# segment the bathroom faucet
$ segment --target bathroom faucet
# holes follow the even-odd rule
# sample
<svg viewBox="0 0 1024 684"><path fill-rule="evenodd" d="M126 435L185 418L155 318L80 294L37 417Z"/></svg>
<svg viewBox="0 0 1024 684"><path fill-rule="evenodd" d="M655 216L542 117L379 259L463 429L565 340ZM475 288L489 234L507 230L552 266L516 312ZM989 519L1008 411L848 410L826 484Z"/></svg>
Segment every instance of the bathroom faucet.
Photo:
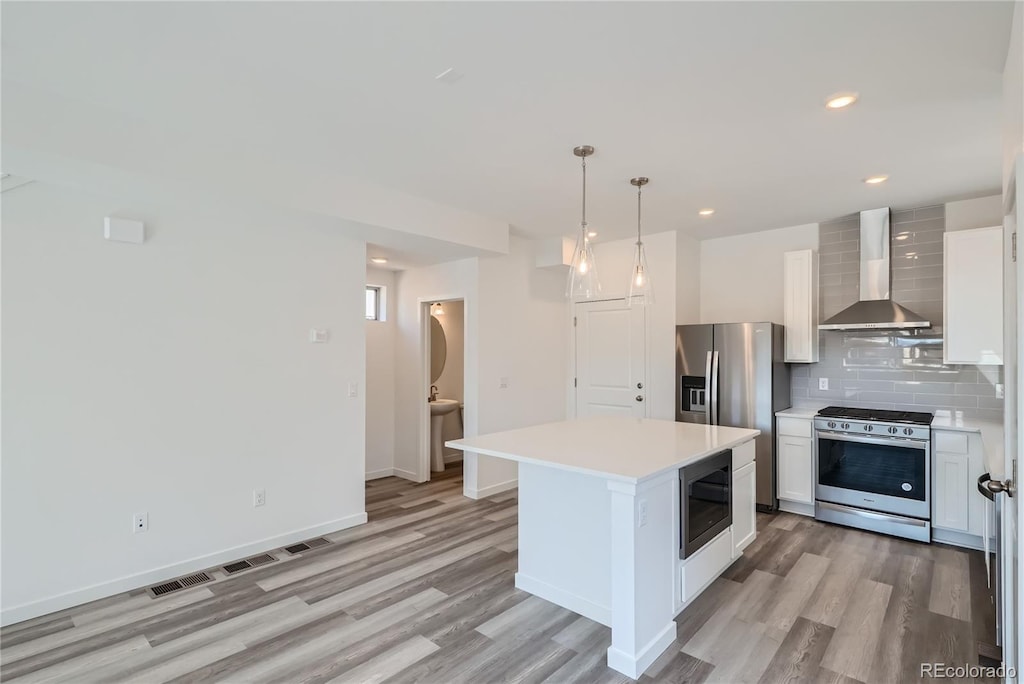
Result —
<svg viewBox="0 0 1024 684"><path fill-rule="evenodd" d="M438 388L434 385L430 385L430 394L428 398L428 402L433 402L437 400Z"/></svg>

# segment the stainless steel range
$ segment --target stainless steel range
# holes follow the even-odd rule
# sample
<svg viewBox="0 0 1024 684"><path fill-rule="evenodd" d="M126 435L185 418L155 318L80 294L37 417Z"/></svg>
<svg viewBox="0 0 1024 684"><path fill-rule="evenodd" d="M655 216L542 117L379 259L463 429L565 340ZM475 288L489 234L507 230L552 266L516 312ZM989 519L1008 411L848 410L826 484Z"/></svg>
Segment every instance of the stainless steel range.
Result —
<svg viewBox="0 0 1024 684"><path fill-rule="evenodd" d="M816 456L815 517L821 520L930 543L930 424L933 417L932 413L879 410L842 407L830 407L820 410L814 420Z"/></svg>

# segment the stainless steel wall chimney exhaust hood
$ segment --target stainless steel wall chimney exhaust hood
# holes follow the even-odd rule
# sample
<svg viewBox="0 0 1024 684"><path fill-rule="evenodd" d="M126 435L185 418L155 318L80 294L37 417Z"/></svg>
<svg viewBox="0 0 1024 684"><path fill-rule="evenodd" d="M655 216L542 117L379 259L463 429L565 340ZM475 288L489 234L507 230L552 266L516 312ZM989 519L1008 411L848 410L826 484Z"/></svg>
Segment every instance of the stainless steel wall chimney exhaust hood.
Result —
<svg viewBox="0 0 1024 684"><path fill-rule="evenodd" d="M912 329L931 328L930 321L891 300L890 245L890 209L888 207L860 212L860 300L818 325L821 330Z"/></svg>

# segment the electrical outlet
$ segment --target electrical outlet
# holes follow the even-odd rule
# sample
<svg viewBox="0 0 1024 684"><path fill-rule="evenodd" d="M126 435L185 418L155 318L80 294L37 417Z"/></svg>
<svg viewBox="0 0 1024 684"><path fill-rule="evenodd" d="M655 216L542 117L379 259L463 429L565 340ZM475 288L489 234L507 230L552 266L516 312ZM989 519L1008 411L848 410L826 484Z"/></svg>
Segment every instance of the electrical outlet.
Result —
<svg viewBox="0 0 1024 684"><path fill-rule="evenodd" d="M134 533L144 532L148 531L149 527L148 513L143 512L134 514L132 524Z"/></svg>
<svg viewBox="0 0 1024 684"><path fill-rule="evenodd" d="M1005 398L1005 389L1003 383L996 383L995 386L995 397L1001 399Z"/></svg>
<svg viewBox="0 0 1024 684"><path fill-rule="evenodd" d="M499 377L499 389L507 389L509 385L509 377Z"/></svg>
<svg viewBox="0 0 1024 684"><path fill-rule="evenodd" d="M821 377L823 378L819 378L818 385L819 390L829 390L829 382L828 378Z"/></svg>
<svg viewBox="0 0 1024 684"><path fill-rule="evenodd" d="M253 507L259 507L264 506L266 502L266 494L265 489L259 488L261 489L253 489Z"/></svg>
<svg viewBox="0 0 1024 684"><path fill-rule="evenodd" d="M647 524L648 510L648 501L642 498L638 503L638 527L643 527Z"/></svg>

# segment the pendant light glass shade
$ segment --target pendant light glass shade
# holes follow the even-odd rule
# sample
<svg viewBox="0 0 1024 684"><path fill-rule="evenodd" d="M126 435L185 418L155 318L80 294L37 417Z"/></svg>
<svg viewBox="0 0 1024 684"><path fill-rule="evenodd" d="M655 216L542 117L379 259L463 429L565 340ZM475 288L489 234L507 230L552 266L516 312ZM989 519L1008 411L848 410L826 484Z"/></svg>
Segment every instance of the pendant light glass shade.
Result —
<svg viewBox="0 0 1024 684"><path fill-rule="evenodd" d="M650 181L645 176L631 179L630 183L637 188L638 211L637 216L637 239L634 251L634 255L628 288L627 303L631 306L646 306L654 302L654 293L647 261L645 248L641 236L641 188Z"/></svg>
<svg viewBox="0 0 1024 684"><path fill-rule="evenodd" d="M588 236L588 229L586 219L586 157L593 154L594 148L590 146L579 146L573 151L576 156L581 157L583 186L582 199L582 215L580 228L572 258L568 277L566 294L569 299L591 299L599 295L601 290L592 245Z"/></svg>

